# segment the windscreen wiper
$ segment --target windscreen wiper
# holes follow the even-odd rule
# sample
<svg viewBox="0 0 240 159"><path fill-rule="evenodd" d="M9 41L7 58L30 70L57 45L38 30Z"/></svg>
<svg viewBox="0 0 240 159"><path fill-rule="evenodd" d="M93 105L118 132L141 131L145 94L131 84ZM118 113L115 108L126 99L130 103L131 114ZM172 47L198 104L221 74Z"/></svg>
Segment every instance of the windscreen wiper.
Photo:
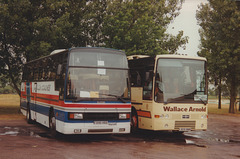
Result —
<svg viewBox="0 0 240 159"><path fill-rule="evenodd" d="M203 101L202 98L199 98L201 102L202 101L204 104L205 106L207 103L207 101Z"/></svg>
<svg viewBox="0 0 240 159"><path fill-rule="evenodd" d="M126 103L126 101L120 96L115 95L111 94L107 94L99 93L101 95L111 96L117 98L118 100L124 102L122 103Z"/></svg>
<svg viewBox="0 0 240 159"><path fill-rule="evenodd" d="M173 102L174 98L168 98L166 102L165 100L164 103L165 105L169 103Z"/></svg>
<svg viewBox="0 0 240 159"><path fill-rule="evenodd" d="M164 104L172 103L172 102L181 100L182 97L186 95L184 95L176 98L168 98L167 101L164 101Z"/></svg>
<svg viewBox="0 0 240 159"><path fill-rule="evenodd" d="M76 102L87 101L94 101L96 99L90 98L78 98L74 100L72 100L72 102Z"/></svg>

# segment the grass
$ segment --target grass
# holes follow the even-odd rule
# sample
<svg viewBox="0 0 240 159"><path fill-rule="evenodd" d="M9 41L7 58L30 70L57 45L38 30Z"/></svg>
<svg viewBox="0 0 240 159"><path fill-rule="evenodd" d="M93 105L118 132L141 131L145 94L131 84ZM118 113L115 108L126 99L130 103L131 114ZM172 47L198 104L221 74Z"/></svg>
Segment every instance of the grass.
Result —
<svg viewBox="0 0 240 159"><path fill-rule="evenodd" d="M219 114L226 115L239 116L240 118L240 111L238 111L234 114L228 113L229 111L229 104L223 104L221 105L221 109L218 109L218 105L216 104L208 104L208 113L211 114Z"/></svg>
<svg viewBox="0 0 240 159"><path fill-rule="evenodd" d="M0 97L0 120L17 120L26 118L20 113L20 98L18 95L8 94L1 94ZM228 113L229 105L227 104L222 104L222 109L218 109L218 105L216 104L208 104L208 110L209 114L222 114L226 115L239 116L240 118L240 113L239 111L234 114L232 114Z"/></svg>
<svg viewBox="0 0 240 159"><path fill-rule="evenodd" d="M20 97L18 95L8 94L1 94L0 97L0 120L16 120L25 118L20 112Z"/></svg>
<svg viewBox="0 0 240 159"><path fill-rule="evenodd" d="M219 97L217 96L208 96L208 99L217 99ZM220 98L225 99L229 99L229 97L227 96L223 96Z"/></svg>

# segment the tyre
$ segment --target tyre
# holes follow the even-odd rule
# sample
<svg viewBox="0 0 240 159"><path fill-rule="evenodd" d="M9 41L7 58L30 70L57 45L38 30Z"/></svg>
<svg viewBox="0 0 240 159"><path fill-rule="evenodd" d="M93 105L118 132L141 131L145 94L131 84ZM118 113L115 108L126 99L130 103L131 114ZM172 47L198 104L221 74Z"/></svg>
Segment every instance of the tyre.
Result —
<svg viewBox="0 0 240 159"><path fill-rule="evenodd" d="M136 133L136 132L138 129L138 118L137 113L134 109L132 112L131 121L131 133Z"/></svg>
<svg viewBox="0 0 240 159"><path fill-rule="evenodd" d="M54 111L51 111L49 117L49 123L50 135L55 138L57 136L56 125L56 120L55 116Z"/></svg>
<svg viewBox="0 0 240 159"><path fill-rule="evenodd" d="M30 107L28 103L27 107L27 111L26 118L28 124L32 124L33 122L32 117L31 119Z"/></svg>

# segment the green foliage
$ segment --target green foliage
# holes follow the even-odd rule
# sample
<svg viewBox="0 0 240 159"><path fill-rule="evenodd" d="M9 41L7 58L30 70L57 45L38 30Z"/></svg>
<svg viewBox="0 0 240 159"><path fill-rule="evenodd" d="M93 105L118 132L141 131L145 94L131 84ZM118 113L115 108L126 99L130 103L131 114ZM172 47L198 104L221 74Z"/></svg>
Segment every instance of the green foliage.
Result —
<svg viewBox="0 0 240 159"><path fill-rule="evenodd" d="M49 54L53 50L57 49L75 47L83 47L88 45L95 46L109 47L126 51L128 55L137 54L146 54L150 55L171 53L175 53L178 47L182 46L187 42L187 38L183 38L183 33L179 32L178 36L173 36L166 33L167 26L179 13L183 0L148 0L144 1L134 0L99 0L95 1L85 0L78 1L66 0L0 0L0 75L4 75L12 83L14 88L20 93L19 87L21 72L21 67L23 63Z"/></svg>
<svg viewBox="0 0 240 159"><path fill-rule="evenodd" d="M56 39L62 39L56 36L57 32L55 22L55 21L63 15L60 10L66 8L62 5L64 1L53 3L50 1L44 1L36 0L32 1L28 0L16 0L8 1L0 0L0 14L1 18L0 23L0 64L1 62L0 70L0 74L5 75L7 79L10 79L10 84L11 82L19 94L20 92L18 84L20 82L20 78L21 67L25 58L28 61L39 57L45 55L49 54L50 51L59 46L60 45L56 45Z"/></svg>
<svg viewBox="0 0 240 159"><path fill-rule="evenodd" d="M9 84L8 86L6 86L2 88L0 86L0 94L15 94L16 92L15 88L14 90Z"/></svg>
<svg viewBox="0 0 240 159"><path fill-rule="evenodd" d="M134 0L132 1L110 1L108 5L107 15L105 16L103 29L104 41L107 47L111 47L125 50L128 55L139 54L154 55L158 54L162 54L175 53L178 47L181 46L187 42L187 38L182 38L183 34L181 32L175 37L166 33L167 26L177 15L181 5L181 1L175 0L168 1L168 4L166 1L152 0L140 1Z"/></svg>
<svg viewBox="0 0 240 159"><path fill-rule="evenodd" d="M1 79L0 86L0 94L6 94L13 93L17 93L16 90L8 83L10 82L8 78L7 80L7 76L3 75L1 75L0 78Z"/></svg>
<svg viewBox="0 0 240 159"><path fill-rule="evenodd" d="M199 9L197 12L197 18L198 22L201 27L200 33L201 39L201 50L199 53L199 55L207 57L208 61L208 67L210 74L211 78L216 81L221 79L226 82L227 86L230 91L231 102L230 103L230 112L234 113L234 105L236 98L237 92L236 88L240 86L240 39L239 35L240 31L240 12L236 1L222 0L223 1L215 0L209 0L209 4L201 5L200 4Z"/></svg>

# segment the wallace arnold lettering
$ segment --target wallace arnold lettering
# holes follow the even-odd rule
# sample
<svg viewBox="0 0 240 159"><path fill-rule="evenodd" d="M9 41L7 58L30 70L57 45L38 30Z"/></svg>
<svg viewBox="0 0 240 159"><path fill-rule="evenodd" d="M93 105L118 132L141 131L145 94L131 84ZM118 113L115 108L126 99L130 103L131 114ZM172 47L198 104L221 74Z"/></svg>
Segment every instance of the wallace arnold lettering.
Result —
<svg viewBox="0 0 240 159"><path fill-rule="evenodd" d="M206 107L198 108L188 107L190 108L182 108L176 107L164 106L163 109L164 107L164 111L177 112L206 112Z"/></svg>

